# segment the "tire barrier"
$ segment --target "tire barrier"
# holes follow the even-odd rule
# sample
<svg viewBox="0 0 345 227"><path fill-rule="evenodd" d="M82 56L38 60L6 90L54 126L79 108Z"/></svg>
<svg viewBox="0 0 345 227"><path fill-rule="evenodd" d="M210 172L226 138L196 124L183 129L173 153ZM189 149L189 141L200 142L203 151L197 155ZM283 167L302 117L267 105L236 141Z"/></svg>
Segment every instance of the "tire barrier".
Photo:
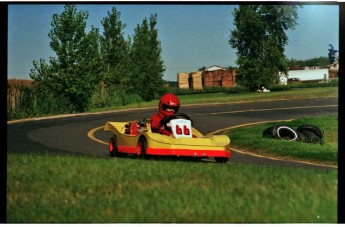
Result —
<svg viewBox="0 0 345 227"><path fill-rule="evenodd" d="M310 125L310 124L308 125L302 125L297 128L297 132L299 132L304 135L304 142L324 144L323 137L324 139L323 132L321 129L314 125Z"/></svg>
<svg viewBox="0 0 345 227"><path fill-rule="evenodd" d="M268 128L263 131L263 137L267 138L280 139L291 141L299 141L309 143L317 143L324 144L323 137L324 139L323 133L321 129L314 125L303 125L299 126L296 130L291 127L284 125L278 125L272 126Z"/></svg>

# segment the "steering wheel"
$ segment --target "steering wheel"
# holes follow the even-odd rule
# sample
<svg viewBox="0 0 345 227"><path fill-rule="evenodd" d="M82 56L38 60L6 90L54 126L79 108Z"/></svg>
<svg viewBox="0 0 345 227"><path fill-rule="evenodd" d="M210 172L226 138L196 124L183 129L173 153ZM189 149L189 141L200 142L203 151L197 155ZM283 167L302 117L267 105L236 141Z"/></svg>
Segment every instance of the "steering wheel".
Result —
<svg viewBox="0 0 345 227"><path fill-rule="evenodd" d="M193 125L193 121L192 120L187 114L181 113L176 113L178 114L174 114L169 116L164 117L166 118L166 122L163 124L164 128L168 128L170 127L166 125L172 120L175 119L183 119L190 120L192 125Z"/></svg>

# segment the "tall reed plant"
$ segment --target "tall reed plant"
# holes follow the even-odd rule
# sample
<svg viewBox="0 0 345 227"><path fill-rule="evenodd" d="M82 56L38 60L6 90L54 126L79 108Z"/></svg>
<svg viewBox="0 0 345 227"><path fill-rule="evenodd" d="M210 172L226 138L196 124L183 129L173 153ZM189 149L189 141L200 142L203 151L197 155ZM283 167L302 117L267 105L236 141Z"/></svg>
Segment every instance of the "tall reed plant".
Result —
<svg viewBox="0 0 345 227"><path fill-rule="evenodd" d="M67 99L62 96L57 97L47 92L38 92L33 85L28 87L18 84L8 84L7 89L7 120L20 119L40 116L47 115L69 113L73 112L74 108Z"/></svg>

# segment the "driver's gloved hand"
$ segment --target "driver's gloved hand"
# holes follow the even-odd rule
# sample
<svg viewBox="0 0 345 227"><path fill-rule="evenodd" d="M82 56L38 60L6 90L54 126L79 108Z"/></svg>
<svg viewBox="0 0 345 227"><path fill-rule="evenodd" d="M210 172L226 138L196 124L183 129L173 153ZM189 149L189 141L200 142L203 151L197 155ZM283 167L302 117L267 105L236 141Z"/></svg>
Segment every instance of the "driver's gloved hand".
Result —
<svg viewBox="0 0 345 227"><path fill-rule="evenodd" d="M170 121L170 117L169 116L165 116L162 120L161 118L160 125L165 125Z"/></svg>

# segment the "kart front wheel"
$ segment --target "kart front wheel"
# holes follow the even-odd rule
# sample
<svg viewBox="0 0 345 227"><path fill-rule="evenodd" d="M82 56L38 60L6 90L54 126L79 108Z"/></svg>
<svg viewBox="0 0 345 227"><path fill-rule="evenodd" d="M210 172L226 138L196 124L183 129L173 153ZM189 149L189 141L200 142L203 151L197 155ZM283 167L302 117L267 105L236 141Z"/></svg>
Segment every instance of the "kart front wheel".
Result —
<svg viewBox="0 0 345 227"><path fill-rule="evenodd" d="M137 147L137 153L140 158L145 159L146 157L147 141L145 137L141 137L138 142Z"/></svg>
<svg viewBox="0 0 345 227"><path fill-rule="evenodd" d="M109 141L109 152L112 157L120 157L122 156L120 152L118 150L118 145L116 136L112 137L111 137Z"/></svg>
<svg viewBox="0 0 345 227"><path fill-rule="evenodd" d="M214 158L217 163L226 163L229 159L230 158L222 157L214 157Z"/></svg>

